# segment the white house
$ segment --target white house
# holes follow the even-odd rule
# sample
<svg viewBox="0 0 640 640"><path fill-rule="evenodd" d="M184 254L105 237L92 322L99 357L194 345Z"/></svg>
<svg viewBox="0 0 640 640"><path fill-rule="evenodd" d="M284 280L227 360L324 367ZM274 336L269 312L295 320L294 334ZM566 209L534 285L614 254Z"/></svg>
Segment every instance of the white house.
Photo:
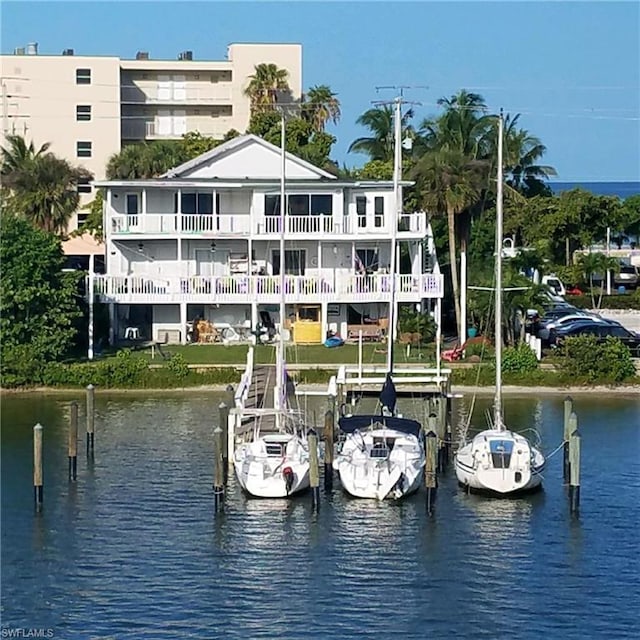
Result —
<svg viewBox="0 0 640 640"><path fill-rule="evenodd" d="M205 319L228 337L255 327L258 323L278 325L280 291L279 266L281 149L255 136L245 135L231 140L155 179L99 181L94 185L105 188L104 226L106 249L106 276L95 276L95 292L110 308L112 342L136 332L146 339L185 343L191 340L193 319ZM392 181L343 181L297 157L287 153L285 161L286 170L285 285L288 324L296 342L321 342L329 329L346 338L360 326L386 328L392 280L389 272L392 225L396 214ZM423 212L403 213L397 221L397 255L403 255L396 278L396 303L420 303L443 296L443 281L438 268L431 231Z"/></svg>

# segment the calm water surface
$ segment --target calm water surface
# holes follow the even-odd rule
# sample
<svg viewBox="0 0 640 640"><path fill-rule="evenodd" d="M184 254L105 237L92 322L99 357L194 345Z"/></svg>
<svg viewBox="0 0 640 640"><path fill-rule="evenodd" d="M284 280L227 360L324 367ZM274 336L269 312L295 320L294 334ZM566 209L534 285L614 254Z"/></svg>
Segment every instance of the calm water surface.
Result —
<svg viewBox="0 0 640 640"><path fill-rule="evenodd" d="M221 396L215 394L147 396L97 395L96 461L89 466L80 447L78 484L68 484L66 438L69 399L61 396L5 396L2 400L2 628L52 628L56 638L535 638L638 638L637 612L640 605L638 570L640 399L578 396L575 403L584 440L581 519L571 520L562 481L560 454L550 459L543 493L517 500L490 500L464 494L455 484L452 470L441 480L436 515L430 519L425 516L423 492L400 504L350 500L336 487L332 496L324 496L320 514L311 514L309 495L290 501L247 500L232 481L225 515L216 519L212 511L212 430ZM507 420L540 430L548 453L560 443L562 432L562 396L507 399ZM34 515L32 487L32 426L39 421L45 426L45 506L42 514ZM411 404L404 410L421 418L421 407ZM480 400L475 415L482 416L489 402ZM455 407L460 416L470 403L466 398Z"/></svg>

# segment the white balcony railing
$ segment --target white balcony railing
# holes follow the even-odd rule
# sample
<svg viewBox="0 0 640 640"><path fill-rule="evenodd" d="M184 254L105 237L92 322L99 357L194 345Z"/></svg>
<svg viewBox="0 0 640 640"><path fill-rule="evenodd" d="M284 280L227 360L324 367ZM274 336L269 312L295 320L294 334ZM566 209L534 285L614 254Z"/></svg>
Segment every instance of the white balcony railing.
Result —
<svg viewBox="0 0 640 640"><path fill-rule="evenodd" d="M148 213L131 215L115 214L111 216L111 232L115 234L148 233L228 234L250 234L275 236L280 234L280 217L269 216L252 220L249 210L237 213L205 214L164 214ZM307 236L327 235L331 236L350 235L362 236L372 234L388 236L389 230L386 226L363 227L353 223L353 219L344 217L342 225L329 215L318 215L314 216L286 216L286 236ZM426 224L423 214L404 214L399 220L398 231L418 235L426 233Z"/></svg>
<svg viewBox="0 0 640 640"><path fill-rule="evenodd" d="M204 104L225 104L232 100L232 89L230 83L212 84L206 88L189 86L181 83L177 84L168 83L165 87L151 86L123 85L120 89L121 101L130 104L156 104L160 103L189 104L199 105Z"/></svg>
<svg viewBox="0 0 640 640"><path fill-rule="evenodd" d="M180 302L207 303L247 303L251 301L274 304L280 301L280 278L276 276L248 276L244 275L203 277L199 276L177 277L114 276L102 275L94 277L95 291L103 302L136 303L176 303ZM288 303L307 302L386 302L390 299L392 276L383 274L364 276L326 270L318 275L301 276L287 275L285 279L285 292ZM423 298L438 298L443 296L443 275L427 274L401 274L396 276L396 300L409 302L418 301Z"/></svg>

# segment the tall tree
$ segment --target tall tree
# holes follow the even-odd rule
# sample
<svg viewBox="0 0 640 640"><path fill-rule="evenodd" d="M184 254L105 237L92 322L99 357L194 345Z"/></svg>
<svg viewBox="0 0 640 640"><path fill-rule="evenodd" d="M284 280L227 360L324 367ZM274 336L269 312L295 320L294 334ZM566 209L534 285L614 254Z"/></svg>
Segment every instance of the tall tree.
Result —
<svg viewBox="0 0 640 640"><path fill-rule="evenodd" d="M22 137L10 136L10 147L2 149L2 172L8 188L10 208L14 214L23 217L39 228L54 234L64 234L79 204L78 183L92 179L92 174L82 167L77 167L47 151L49 145L44 145L36 152L32 141L28 146Z"/></svg>
<svg viewBox="0 0 640 640"><path fill-rule="evenodd" d="M362 153L368 155L370 161L393 162L394 154L394 107L386 105L370 109L363 113L357 120L357 124L364 126L371 132L372 136L356 138L351 144L347 152ZM402 137L408 136L413 138L414 132L409 122L414 113L409 109L402 117Z"/></svg>
<svg viewBox="0 0 640 640"><path fill-rule="evenodd" d="M63 272L64 256L59 238L35 228L25 219L18 217L3 217L0 241L0 261L2 268L0 275L0 326L2 337L0 348L3 380L5 384L32 382L39 372L44 362L58 359L67 354L74 341L76 330L73 325L81 313L78 303L78 280L82 274Z"/></svg>
<svg viewBox="0 0 640 640"><path fill-rule="evenodd" d="M318 85L310 88L307 93L303 96L302 113L303 118L309 121L315 131L320 132L324 131L326 124L330 121L335 124L339 121L341 113L339 101L328 85Z"/></svg>
<svg viewBox="0 0 640 640"><path fill-rule="evenodd" d="M244 95L250 99L251 109L252 113L271 107L277 103L280 95L291 92L288 82L289 72L285 69L279 68L276 64L270 63L262 63L255 66L255 73L249 76L250 81L244 91Z"/></svg>

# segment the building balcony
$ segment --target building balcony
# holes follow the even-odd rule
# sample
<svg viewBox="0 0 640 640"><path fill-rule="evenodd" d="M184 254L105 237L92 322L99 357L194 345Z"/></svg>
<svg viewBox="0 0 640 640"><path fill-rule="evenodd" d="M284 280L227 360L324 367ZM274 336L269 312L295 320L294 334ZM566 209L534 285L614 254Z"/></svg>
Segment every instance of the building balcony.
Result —
<svg viewBox="0 0 640 640"><path fill-rule="evenodd" d="M125 104L139 104L143 105L156 104L201 106L206 105L229 105L232 100L232 88L230 83L214 83L205 87L195 87L182 84L169 84L165 87L151 86L125 85L121 86L120 91L121 102Z"/></svg>
<svg viewBox="0 0 640 640"><path fill-rule="evenodd" d="M129 214L111 214L109 227L111 236L116 237L134 234L157 235L167 235L198 234L208 238L217 235L250 235L260 238L274 238L281 234L281 218L274 216L260 216L255 218L247 211L233 213L210 214L169 214L151 213ZM325 237L378 237L388 239L390 232L390 218L381 216L378 225L368 225L356 216L339 217L328 215L310 215L308 216L287 216L285 234L286 238L308 238L319 234ZM421 237L426 234L427 226L425 216L421 213L401 215L398 225L398 237Z"/></svg>
<svg viewBox="0 0 640 640"><path fill-rule="evenodd" d="M247 304L252 301L262 304L279 304L281 297L281 282L279 276L250 276L246 275L169 277L120 276L100 275L94 277L94 292L101 302L136 304L169 304L173 303L210 304L232 303ZM285 276L285 294L287 303L341 303L390 302L392 278L389 274L356 275L328 270L324 270L318 274L301 276L289 275ZM442 298L444 288L442 275L430 274L397 274L395 278L395 297L398 302L417 302L425 298Z"/></svg>

